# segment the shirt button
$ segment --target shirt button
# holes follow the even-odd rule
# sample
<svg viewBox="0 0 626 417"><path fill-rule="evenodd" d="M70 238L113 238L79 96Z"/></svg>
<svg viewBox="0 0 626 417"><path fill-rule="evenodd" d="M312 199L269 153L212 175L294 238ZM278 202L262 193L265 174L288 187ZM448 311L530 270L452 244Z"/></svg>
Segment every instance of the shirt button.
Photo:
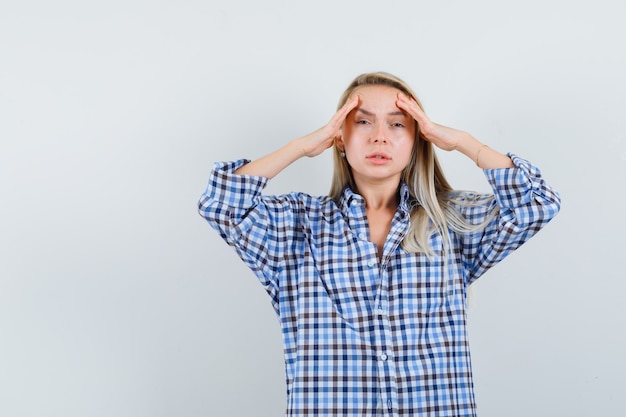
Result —
<svg viewBox="0 0 626 417"><path fill-rule="evenodd" d="M387 354L384 353L380 355L380 358L382 361L386 361L388 358Z"/></svg>
<svg viewBox="0 0 626 417"><path fill-rule="evenodd" d="M369 260L367 264L370 268L374 267L376 265L376 261L372 259L373 260Z"/></svg>
<svg viewBox="0 0 626 417"><path fill-rule="evenodd" d="M363 233L359 233L358 238L361 240L367 240L367 236Z"/></svg>
<svg viewBox="0 0 626 417"><path fill-rule="evenodd" d="M390 411L391 411L393 407L392 406L392 401L390 398L387 402L389 412Z"/></svg>
<svg viewBox="0 0 626 417"><path fill-rule="evenodd" d="M383 314L384 311L382 305L379 305L378 308L378 312L379 314Z"/></svg>

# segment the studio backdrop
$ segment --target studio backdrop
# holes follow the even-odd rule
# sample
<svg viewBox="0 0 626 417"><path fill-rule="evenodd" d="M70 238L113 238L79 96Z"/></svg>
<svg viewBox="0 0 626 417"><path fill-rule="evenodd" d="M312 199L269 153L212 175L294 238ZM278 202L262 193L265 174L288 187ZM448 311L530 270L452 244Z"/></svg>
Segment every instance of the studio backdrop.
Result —
<svg viewBox="0 0 626 417"><path fill-rule="evenodd" d="M431 120L467 131L496 150L518 154L540 167L545 178L562 194L561 214L527 244L480 279L472 289L468 312L477 402L480 416L621 416L625 408L625 349L624 194L626 187L626 59L624 51L626 4L622 1L379 1L111 1L31 0L0 5L0 415L6 417L281 416L285 409L284 366L280 330L269 299L254 276L197 213L196 204L215 161L258 157L324 125L333 114L341 92L358 73L383 70L402 77L417 91ZM299 161L269 183L267 193L328 193L333 162L328 154ZM469 159L455 153L438 152L445 174L455 188L490 191L483 174Z"/></svg>

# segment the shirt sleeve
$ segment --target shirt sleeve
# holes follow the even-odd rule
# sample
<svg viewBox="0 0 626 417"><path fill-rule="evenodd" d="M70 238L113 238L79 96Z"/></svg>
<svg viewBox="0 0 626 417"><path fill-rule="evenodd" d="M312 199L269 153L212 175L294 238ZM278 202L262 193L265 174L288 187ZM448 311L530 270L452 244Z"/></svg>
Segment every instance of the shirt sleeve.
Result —
<svg viewBox="0 0 626 417"><path fill-rule="evenodd" d="M235 249L240 257L256 275L272 298L274 303L278 302L278 277L284 264L283 260L293 244L296 225L294 210L295 197L290 195L280 196L262 196L262 190L270 180L264 177L233 174L234 171L250 161L242 159L237 161L216 163L210 175L208 184L198 203L199 212L227 243Z"/></svg>
<svg viewBox="0 0 626 417"><path fill-rule="evenodd" d="M513 154L508 154L514 164L513 168L490 169L483 171L495 194L487 204L467 207L464 216L474 224L484 222L497 204L497 214L481 231L462 235L462 250L466 273L466 281L468 285L478 278L542 229L560 210L561 200L558 192L548 185L541 176L540 170L529 162Z"/></svg>

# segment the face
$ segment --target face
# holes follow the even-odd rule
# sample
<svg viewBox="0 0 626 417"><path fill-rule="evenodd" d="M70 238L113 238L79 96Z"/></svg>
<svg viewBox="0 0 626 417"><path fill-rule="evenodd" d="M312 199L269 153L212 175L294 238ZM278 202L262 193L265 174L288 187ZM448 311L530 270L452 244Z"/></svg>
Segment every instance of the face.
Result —
<svg viewBox="0 0 626 417"><path fill-rule="evenodd" d="M359 87L352 94L360 96L359 104L347 117L344 124L342 135L337 144L345 153L357 185L364 182L375 184L387 182L394 186L398 185L403 170L409 162L412 149L415 138L415 123L413 118L397 107L396 103L399 90L386 86L374 85Z"/></svg>

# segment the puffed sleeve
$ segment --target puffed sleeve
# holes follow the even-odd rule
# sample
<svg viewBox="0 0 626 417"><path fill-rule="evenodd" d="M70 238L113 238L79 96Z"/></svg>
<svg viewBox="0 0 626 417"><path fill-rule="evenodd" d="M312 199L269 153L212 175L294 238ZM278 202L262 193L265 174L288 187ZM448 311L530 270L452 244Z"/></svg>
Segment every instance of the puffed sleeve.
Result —
<svg viewBox="0 0 626 417"><path fill-rule="evenodd" d="M527 241L546 225L560 210L561 200L558 192L546 183L537 167L516 155L508 154L514 164L514 168L491 169L483 171L493 190L493 198L487 199L485 204L470 205L464 209L465 218L475 224L484 222L497 204L497 214L480 232L468 233L462 236L462 251L466 274L466 281L468 285Z"/></svg>

